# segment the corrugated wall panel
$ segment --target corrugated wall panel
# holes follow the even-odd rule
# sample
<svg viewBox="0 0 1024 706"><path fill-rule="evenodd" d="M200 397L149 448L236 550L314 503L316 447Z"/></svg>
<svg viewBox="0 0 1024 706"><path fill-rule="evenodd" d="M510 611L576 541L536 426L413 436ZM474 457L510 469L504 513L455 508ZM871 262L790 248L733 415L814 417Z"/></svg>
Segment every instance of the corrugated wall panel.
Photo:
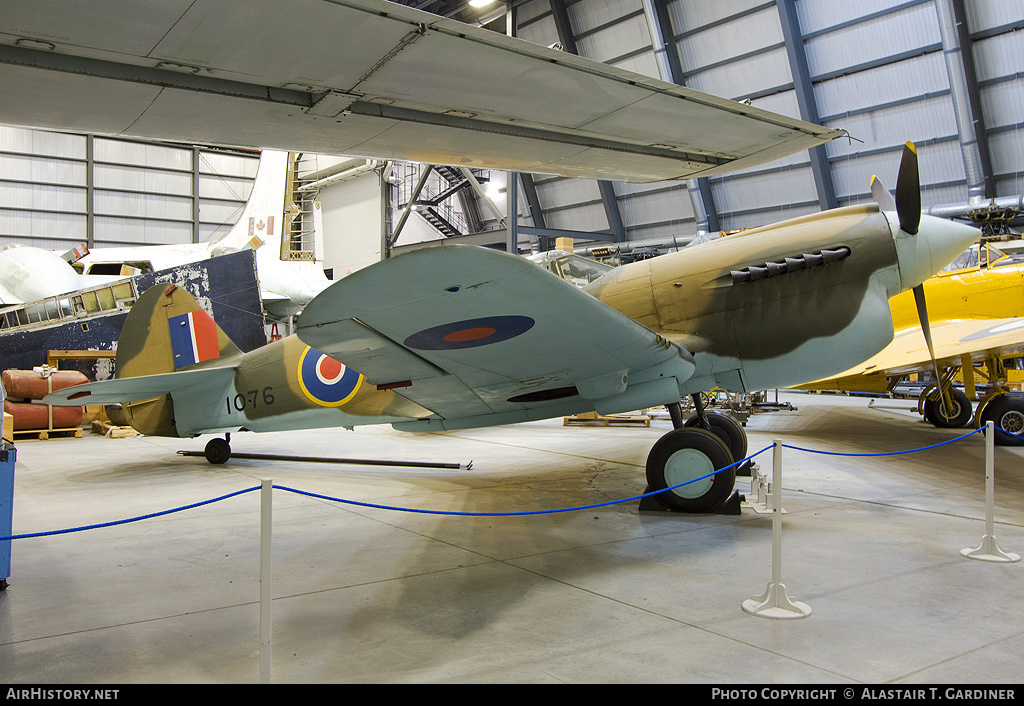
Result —
<svg viewBox="0 0 1024 706"><path fill-rule="evenodd" d="M727 222L731 214L754 210L763 211L808 199L814 193L813 178L809 167L799 167L775 172L767 182L762 176L738 177L728 181L728 188L715 190L716 202L720 216L725 216ZM734 224L727 224L726 228L739 227Z"/></svg>
<svg viewBox="0 0 1024 706"><path fill-rule="evenodd" d="M687 85L695 89L729 98L738 98L756 93L767 86L781 86L792 82L785 48L779 48L753 56L738 59L726 64L699 71L687 77Z"/></svg>
<svg viewBox="0 0 1024 706"><path fill-rule="evenodd" d="M656 223L668 221L686 221L694 222L688 194L685 190L673 190L671 191L658 191L648 194L641 194L618 200L624 223L628 229L648 223Z"/></svg>
<svg viewBox="0 0 1024 706"><path fill-rule="evenodd" d="M669 3L669 11L677 34L697 29L746 12L765 3L757 0L718 0L714 2L705 2L689 0L675 0Z"/></svg>
<svg viewBox="0 0 1024 706"><path fill-rule="evenodd" d="M839 25L848 23L873 14L889 11L894 7L904 3L900 0L860 0L853 2L846 0L815 0L811 1L799 0L796 5L802 30L805 35L812 34ZM925 0L925 4L932 5L931 0Z"/></svg>
<svg viewBox="0 0 1024 706"><path fill-rule="evenodd" d="M84 215L56 213L20 211L0 209L0 231L3 235L3 244L16 243L55 249L59 249L82 242L86 239L86 219Z"/></svg>
<svg viewBox="0 0 1024 706"><path fill-rule="evenodd" d="M831 157L836 157L901 145L910 139L916 143L957 134L954 110L948 95L934 98L849 116L835 122L842 125L856 141L838 140L828 144L828 152Z"/></svg>
<svg viewBox="0 0 1024 706"><path fill-rule="evenodd" d="M600 61L606 62L640 50L649 50L651 45L650 37L645 19L642 15L623 19L615 24L577 39L577 46L581 55Z"/></svg>
<svg viewBox="0 0 1024 706"><path fill-rule="evenodd" d="M730 60L739 55L746 54L783 42L783 36L777 9L773 6L737 18L724 24L688 35L680 44L684 68L688 71L696 70L708 65Z"/></svg>
<svg viewBox="0 0 1024 706"><path fill-rule="evenodd" d="M545 220L548 227L559 229L568 229L589 232L603 232L608 230L607 220L602 205L598 204L581 205L561 207L556 210L545 212Z"/></svg>
<svg viewBox="0 0 1024 706"><path fill-rule="evenodd" d="M82 162L14 154L0 154L0 180L26 181L51 184L74 185L85 185L86 164Z"/></svg>
<svg viewBox="0 0 1024 706"><path fill-rule="evenodd" d="M641 0L586 0L566 4L574 32L578 36L583 35L597 28L620 22L624 17L642 10L643 6Z"/></svg>
<svg viewBox="0 0 1024 706"><path fill-rule="evenodd" d="M103 164L95 164L94 173L94 186L98 188L130 192L135 191L159 193L183 196L191 196L192 182L191 174L186 172L148 169L123 165Z"/></svg>
<svg viewBox="0 0 1024 706"><path fill-rule="evenodd" d="M192 223L182 223L113 217L96 215L95 220L96 243L111 244L143 244L147 245L166 244L184 244L192 241Z"/></svg>
<svg viewBox="0 0 1024 706"><path fill-rule="evenodd" d="M1020 72L1024 63L1024 32L1018 31L1013 31L986 38L974 43L974 54L979 81L1015 74ZM1017 16L1017 20L1023 19Z"/></svg>
<svg viewBox="0 0 1024 706"><path fill-rule="evenodd" d="M212 150L99 137L92 139L92 175L93 197L91 209L94 214L93 247L126 243L179 243L191 241L194 228L208 232L223 229L223 224L236 221L248 197L259 162L256 153ZM68 241L81 242L88 239L89 136L16 128L0 127L0 242L47 243L55 249L64 249ZM193 156L200 157L200 225L193 225Z"/></svg>
<svg viewBox="0 0 1024 706"><path fill-rule="evenodd" d="M839 72L871 62L907 52L918 51L941 42L935 8L930 2L813 37L805 42L808 63L812 77ZM860 3L850 3L859 7Z"/></svg>
<svg viewBox="0 0 1024 706"><path fill-rule="evenodd" d="M0 208L16 209L39 210L85 214L87 210L86 203L86 192L84 188L66 187L20 183L6 183L0 191Z"/></svg>
<svg viewBox="0 0 1024 706"><path fill-rule="evenodd" d="M989 129L1020 124L1024 119L1024 74L1019 78L1002 82L983 88L981 94L983 107L982 109L986 125Z"/></svg>
<svg viewBox="0 0 1024 706"><path fill-rule="evenodd" d="M34 155L80 159L86 159L86 139L83 135L47 132L13 127L4 127L0 132L0 151L21 153Z"/></svg>
<svg viewBox="0 0 1024 706"><path fill-rule="evenodd" d="M1001 179L1003 186L1012 185L1010 190L999 190L998 195L1007 196L1024 194L1024 130L1018 128L1012 131L1000 132L989 136L990 150L992 154L992 164L995 174L1001 177L1012 177Z"/></svg>
<svg viewBox="0 0 1024 706"><path fill-rule="evenodd" d="M968 26L975 32L1005 25L1010 22L1021 19L1024 8L1019 0L969 0L964 4L967 14Z"/></svg>
<svg viewBox="0 0 1024 706"><path fill-rule="evenodd" d="M845 125L845 113L864 110L890 103L907 100L932 93L949 92L948 76L942 52L934 52L883 65L879 67L844 75L818 83L814 88L820 116Z"/></svg>

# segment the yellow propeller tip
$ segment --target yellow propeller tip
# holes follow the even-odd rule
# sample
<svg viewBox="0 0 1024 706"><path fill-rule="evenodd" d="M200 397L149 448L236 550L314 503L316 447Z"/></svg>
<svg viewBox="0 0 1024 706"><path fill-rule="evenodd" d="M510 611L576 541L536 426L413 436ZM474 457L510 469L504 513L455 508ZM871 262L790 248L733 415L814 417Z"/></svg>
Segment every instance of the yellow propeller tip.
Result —
<svg viewBox="0 0 1024 706"><path fill-rule="evenodd" d="M917 154L916 147L912 141L907 141L906 143L906 147L908 147L915 154Z"/></svg>
<svg viewBox="0 0 1024 706"><path fill-rule="evenodd" d="M878 178L877 175L872 175L869 183L872 185L873 185Z"/></svg>

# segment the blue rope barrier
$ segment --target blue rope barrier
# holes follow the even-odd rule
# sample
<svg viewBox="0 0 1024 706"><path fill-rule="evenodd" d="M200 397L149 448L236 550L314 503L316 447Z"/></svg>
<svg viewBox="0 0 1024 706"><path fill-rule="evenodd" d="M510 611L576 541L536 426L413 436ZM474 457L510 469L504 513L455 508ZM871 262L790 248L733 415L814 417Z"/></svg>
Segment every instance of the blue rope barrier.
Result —
<svg viewBox="0 0 1024 706"><path fill-rule="evenodd" d="M966 438L985 430L980 428L958 437L931 445L910 450L890 452L864 453L855 453L833 452L804 448L792 445L782 444L783 448L824 455L866 457L887 456L908 454L940 447Z"/></svg>
<svg viewBox="0 0 1024 706"><path fill-rule="evenodd" d="M703 476L659 490L618 500L581 506L544 510L512 512L464 512L427 510L360 502L303 491L285 486L272 485L277 489L296 494L351 505L384 510L437 515L490 517L507 516L523 516L561 513L599 508L655 496L714 476L751 460L774 446L769 445L748 457ZM261 489L261 485L248 488L210 499L171 509L125 519L74 528L0 537L0 541L6 541L64 534L114 526L136 522L200 507ZM848 453L824 451L783 444L783 448L824 455L872 457L908 454L940 447L967 438L985 430L981 427L961 436L932 445L904 451L872 453ZM994 428L1016 438L1024 438L999 427Z"/></svg>
<svg viewBox="0 0 1024 706"><path fill-rule="evenodd" d="M171 514L217 502L260 489L260 485L237 491L215 498L163 511L156 512L141 516L81 527L19 535L4 536L0 537L0 541L48 536L70 533L125 524Z"/></svg>

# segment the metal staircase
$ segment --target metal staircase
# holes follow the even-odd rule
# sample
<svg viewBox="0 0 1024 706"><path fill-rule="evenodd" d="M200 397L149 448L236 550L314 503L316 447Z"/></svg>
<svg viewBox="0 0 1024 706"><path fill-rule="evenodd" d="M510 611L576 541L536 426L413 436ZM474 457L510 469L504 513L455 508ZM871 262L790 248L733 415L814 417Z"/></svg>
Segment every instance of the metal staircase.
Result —
<svg viewBox="0 0 1024 706"><path fill-rule="evenodd" d="M479 220L474 211L474 203L469 181L459 168L440 165L425 165L401 163L395 165L396 182L395 186L396 196L391 200L397 210L402 210L412 205L412 210L444 237L449 238L479 231ZM489 180L489 170L473 169L472 173L476 179L482 183Z"/></svg>

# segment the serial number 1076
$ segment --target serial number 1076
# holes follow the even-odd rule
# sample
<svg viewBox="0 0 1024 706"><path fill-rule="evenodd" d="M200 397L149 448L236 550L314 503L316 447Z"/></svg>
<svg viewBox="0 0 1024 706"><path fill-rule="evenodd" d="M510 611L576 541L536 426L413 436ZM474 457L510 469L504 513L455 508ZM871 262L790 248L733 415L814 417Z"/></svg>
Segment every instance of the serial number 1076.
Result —
<svg viewBox="0 0 1024 706"><path fill-rule="evenodd" d="M227 413L232 415L233 411L242 412L247 409L254 409L261 405L266 406L272 405L275 400L271 386L266 386L262 390L256 389L248 390L245 394L241 393L225 398Z"/></svg>

